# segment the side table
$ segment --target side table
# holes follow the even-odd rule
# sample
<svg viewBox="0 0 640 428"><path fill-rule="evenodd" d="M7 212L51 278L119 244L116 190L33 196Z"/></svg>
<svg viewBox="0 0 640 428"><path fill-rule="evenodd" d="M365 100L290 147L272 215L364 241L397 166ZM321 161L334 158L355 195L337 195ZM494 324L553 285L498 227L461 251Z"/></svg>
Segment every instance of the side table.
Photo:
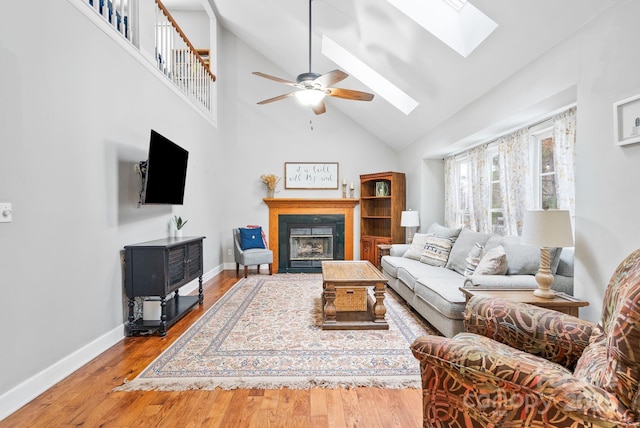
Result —
<svg viewBox="0 0 640 428"><path fill-rule="evenodd" d="M467 302L473 296L480 296L494 298L500 298L517 302L527 303L540 307L554 310L577 317L580 307L588 306L589 302L583 301L564 293L557 292L553 299L547 299L538 297L533 294L534 289L476 289L469 287L460 287L460 290L465 294Z"/></svg>
<svg viewBox="0 0 640 428"><path fill-rule="evenodd" d="M379 270L382 270L381 261L382 257L390 254L390 250L391 246L390 244L379 244L377 245L378 251L378 261L377 266Z"/></svg>

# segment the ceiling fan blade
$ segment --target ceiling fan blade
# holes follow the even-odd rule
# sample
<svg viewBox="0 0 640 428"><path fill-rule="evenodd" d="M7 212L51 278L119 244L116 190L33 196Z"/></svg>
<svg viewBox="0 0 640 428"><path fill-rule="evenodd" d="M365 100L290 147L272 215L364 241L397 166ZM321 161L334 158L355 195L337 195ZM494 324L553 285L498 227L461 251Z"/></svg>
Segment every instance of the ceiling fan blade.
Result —
<svg viewBox="0 0 640 428"><path fill-rule="evenodd" d="M374 97L374 95L369 93L354 90L337 88L325 88L329 91L328 95L331 96L352 100L367 101L371 101Z"/></svg>
<svg viewBox="0 0 640 428"><path fill-rule="evenodd" d="M292 93L285 94L268 99L266 99L257 103L257 104L261 105L273 102L287 98L294 95L294 92L290 92Z"/></svg>
<svg viewBox="0 0 640 428"><path fill-rule="evenodd" d="M322 75L314 80L314 82L318 83L324 88L335 85L337 83L343 80L349 76L348 74L338 69L331 71Z"/></svg>
<svg viewBox="0 0 640 428"><path fill-rule="evenodd" d="M322 101L321 100L318 104L310 106L316 115L318 115L322 114L326 112L326 107L324 102Z"/></svg>
<svg viewBox="0 0 640 428"><path fill-rule="evenodd" d="M281 83L283 83L292 86L297 86L297 83L289 81L286 80L278 77L273 76L260 72L252 72L252 74L268 79Z"/></svg>

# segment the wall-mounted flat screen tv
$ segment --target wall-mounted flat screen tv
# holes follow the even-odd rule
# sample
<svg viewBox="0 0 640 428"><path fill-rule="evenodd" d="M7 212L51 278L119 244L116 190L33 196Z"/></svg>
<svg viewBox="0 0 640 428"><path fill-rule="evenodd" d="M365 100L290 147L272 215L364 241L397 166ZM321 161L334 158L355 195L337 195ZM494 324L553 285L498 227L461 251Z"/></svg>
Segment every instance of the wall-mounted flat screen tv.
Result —
<svg viewBox="0 0 640 428"><path fill-rule="evenodd" d="M151 129L148 158L145 167L140 168L143 172L143 185L140 203L145 204L168 204L183 205L188 157L188 151L182 148L157 132Z"/></svg>

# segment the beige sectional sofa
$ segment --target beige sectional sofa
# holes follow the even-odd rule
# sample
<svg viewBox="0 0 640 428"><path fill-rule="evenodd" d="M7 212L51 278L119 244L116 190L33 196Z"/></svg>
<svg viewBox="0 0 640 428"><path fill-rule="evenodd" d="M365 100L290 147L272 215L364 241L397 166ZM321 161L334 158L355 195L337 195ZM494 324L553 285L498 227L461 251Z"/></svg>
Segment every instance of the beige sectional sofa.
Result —
<svg viewBox="0 0 640 428"><path fill-rule="evenodd" d="M463 330L463 312L465 305L465 295L458 289L462 287L537 288L537 284L534 276L538 269L540 260L540 248L520 244L517 236L502 236L476 232L466 229L448 229L434 222L425 234L416 234L413 245L393 244L389 254L381 259L381 265L389 286L422 316L445 336L450 337ZM555 278L552 289L573 295L573 248L558 249L551 249L551 270ZM492 267L504 274L483 274L479 271L489 272L486 261L492 257L476 257L480 248L482 255L497 254L496 262Z"/></svg>

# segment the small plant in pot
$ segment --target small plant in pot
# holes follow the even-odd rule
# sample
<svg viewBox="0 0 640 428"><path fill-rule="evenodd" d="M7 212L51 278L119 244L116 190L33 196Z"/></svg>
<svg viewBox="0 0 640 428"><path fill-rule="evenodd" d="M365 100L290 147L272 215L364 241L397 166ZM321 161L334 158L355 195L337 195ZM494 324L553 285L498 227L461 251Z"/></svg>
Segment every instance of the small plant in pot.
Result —
<svg viewBox="0 0 640 428"><path fill-rule="evenodd" d="M172 219L176 227L175 233L174 237L181 237L182 235L182 228L184 227L188 220L184 220L179 216L175 215Z"/></svg>

